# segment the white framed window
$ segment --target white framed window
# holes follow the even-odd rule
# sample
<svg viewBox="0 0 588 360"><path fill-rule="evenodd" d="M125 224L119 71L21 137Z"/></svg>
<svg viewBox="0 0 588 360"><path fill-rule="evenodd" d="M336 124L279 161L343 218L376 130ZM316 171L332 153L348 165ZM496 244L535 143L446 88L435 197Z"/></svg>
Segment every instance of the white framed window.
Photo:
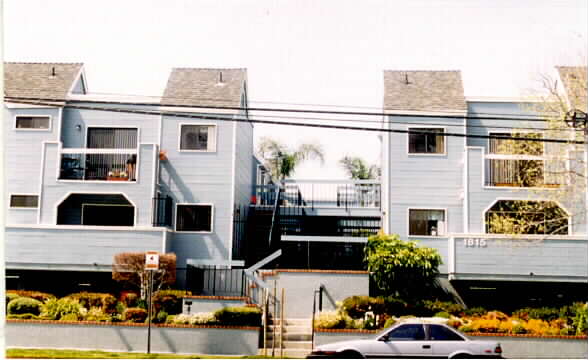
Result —
<svg viewBox="0 0 588 360"><path fill-rule="evenodd" d="M213 124L180 124L180 129L179 150L182 151L211 152L216 152L216 134L217 126Z"/></svg>
<svg viewBox="0 0 588 360"><path fill-rule="evenodd" d="M442 209L409 209L409 236L444 236L446 232L446 211Z"/></svg>
<svg viewBox="0 0 588 360"><path fill-rule="evenodd" d="M175 229L179 232L198 232L209 233L213 231L213 204L177 204L176 209L176 224Z"/></svg>
<svg viewBox="0 0 588 360"><path fill-rule="evenodd" d="M412 127L407 130L418 132L426 132L424 133L408 133L408 154L445 154L445 136L442 134L446 131L442 128L430 127Z"/></svg>
<svg viewBox="0 0 588 360"><path fill-rule="evenodd" d="M34 209L38 208L39 195L30 194L10 194L10 208Z"/></svg>
<svg viewBox="0 0 588 360"><path fill-rule="evenodd" d="M51 116L47 115L15 115L15 129L20 130L50 130L51 126Z"/></svg>

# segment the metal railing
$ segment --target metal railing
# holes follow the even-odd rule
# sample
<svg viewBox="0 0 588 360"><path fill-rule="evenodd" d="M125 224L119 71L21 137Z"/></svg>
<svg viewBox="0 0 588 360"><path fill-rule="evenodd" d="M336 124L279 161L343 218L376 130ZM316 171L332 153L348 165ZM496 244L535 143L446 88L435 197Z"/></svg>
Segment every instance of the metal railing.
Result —
<svg viewBox="0 0 588 360"><path fill-rule="evenodd" d="M317 207L350 208L380 208L381 200L381 189L379 181L375 180L361 180L325 181L285 180L282 206L307 206L313 208Z"/></svg>
<svg viewBox="0 0 588 360"><path fill-rule="evenodd" d="M485 161L486 172L485 183L486 186L525 187L551 187L558 186L564 182L562 178L565 173L565 169L557 161L550 161L537 157L528 158L510 157L503 155L487 155Z"/></svg>
<svg viewBox="0 0 588 360"><path fill-rule="evenodd" d="M245 270L241 268L229 268L210 265L188 265L187 280L187 288L195 295L218 296L246 296L246 288L247 284Z"/></svg>
<svg viewBox="0 0 588 360"><path fill-rule="evenodd" d="M137 151L129 149L64 149L61 151L60 164L60 172L59 179L64 180L87 180L110 181L135 181L137 172Z"/></svg>

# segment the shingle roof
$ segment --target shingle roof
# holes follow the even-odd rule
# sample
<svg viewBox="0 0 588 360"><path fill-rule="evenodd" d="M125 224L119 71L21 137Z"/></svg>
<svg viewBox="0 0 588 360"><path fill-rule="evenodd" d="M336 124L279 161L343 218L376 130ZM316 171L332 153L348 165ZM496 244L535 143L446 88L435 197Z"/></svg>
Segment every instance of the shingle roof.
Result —
<svg viewBox="0 0 588 360"><path fill-rule="evenodd" d="M162 104L185 105L239 107L240 103L243 84L246 80L246 69L213 69L191 68L174 68L171 73L166 86L162 100Z"/></svg>
<svg viewBox="0 0 588 360"><path fill-rule="evenodd" d="M559 73L560 78L563 84L565 92L572 107L586 112L587 110L588 95L587 84L587 66L558 66L556 68Z"/></svg>
<svg viewBox="0 0 588 360"><path fill-rule="evenodd" d="M452 110L465 111L467 107L464 94L460 71L394 71L386 70L384 73L384 110L425 111Z"/></svg>
<svg viewBox="0 0 588 360"><path fill-rule="evenodd" d="M4 64L4 91L6 97L44 98L59 99L65 99L66 95L73 84L83 65L82 63L17 63L9 62Z"/></svg>

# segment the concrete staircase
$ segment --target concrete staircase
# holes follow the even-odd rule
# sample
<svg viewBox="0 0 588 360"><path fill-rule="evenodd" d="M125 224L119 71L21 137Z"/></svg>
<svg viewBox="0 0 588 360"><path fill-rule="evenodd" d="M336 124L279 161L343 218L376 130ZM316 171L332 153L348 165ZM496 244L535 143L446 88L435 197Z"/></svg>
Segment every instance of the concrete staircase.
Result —
<svg viewBox="0 0 588 360"><path fill-rule="evenodd" d="M284 320L283 349L283 353L280 353L280 332L281 326L279 318L273 321L268 328L268 332L266 338L266 343L267 355L272 355L272 343L274 348L274 356L278 357L299 358L305 358L312 350L312 338L311 319L291 319ZM275 340L273 330L276 326L275 335ZM263 349L260 349L260 354L262 354Z"/></svg>

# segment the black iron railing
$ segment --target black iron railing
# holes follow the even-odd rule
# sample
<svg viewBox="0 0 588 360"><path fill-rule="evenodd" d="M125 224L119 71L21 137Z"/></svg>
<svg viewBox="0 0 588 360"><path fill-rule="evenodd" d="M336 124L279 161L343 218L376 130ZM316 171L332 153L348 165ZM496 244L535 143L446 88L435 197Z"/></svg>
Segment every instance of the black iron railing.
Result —
<svg viewBox="0 0 588 360"><path fill-rule="evenodd" d="M186 288L195 295L218 296L246 296L246 282L244 269L240 268L227 268L211 265L188 265L187 269L186 284Z"/></svg>

